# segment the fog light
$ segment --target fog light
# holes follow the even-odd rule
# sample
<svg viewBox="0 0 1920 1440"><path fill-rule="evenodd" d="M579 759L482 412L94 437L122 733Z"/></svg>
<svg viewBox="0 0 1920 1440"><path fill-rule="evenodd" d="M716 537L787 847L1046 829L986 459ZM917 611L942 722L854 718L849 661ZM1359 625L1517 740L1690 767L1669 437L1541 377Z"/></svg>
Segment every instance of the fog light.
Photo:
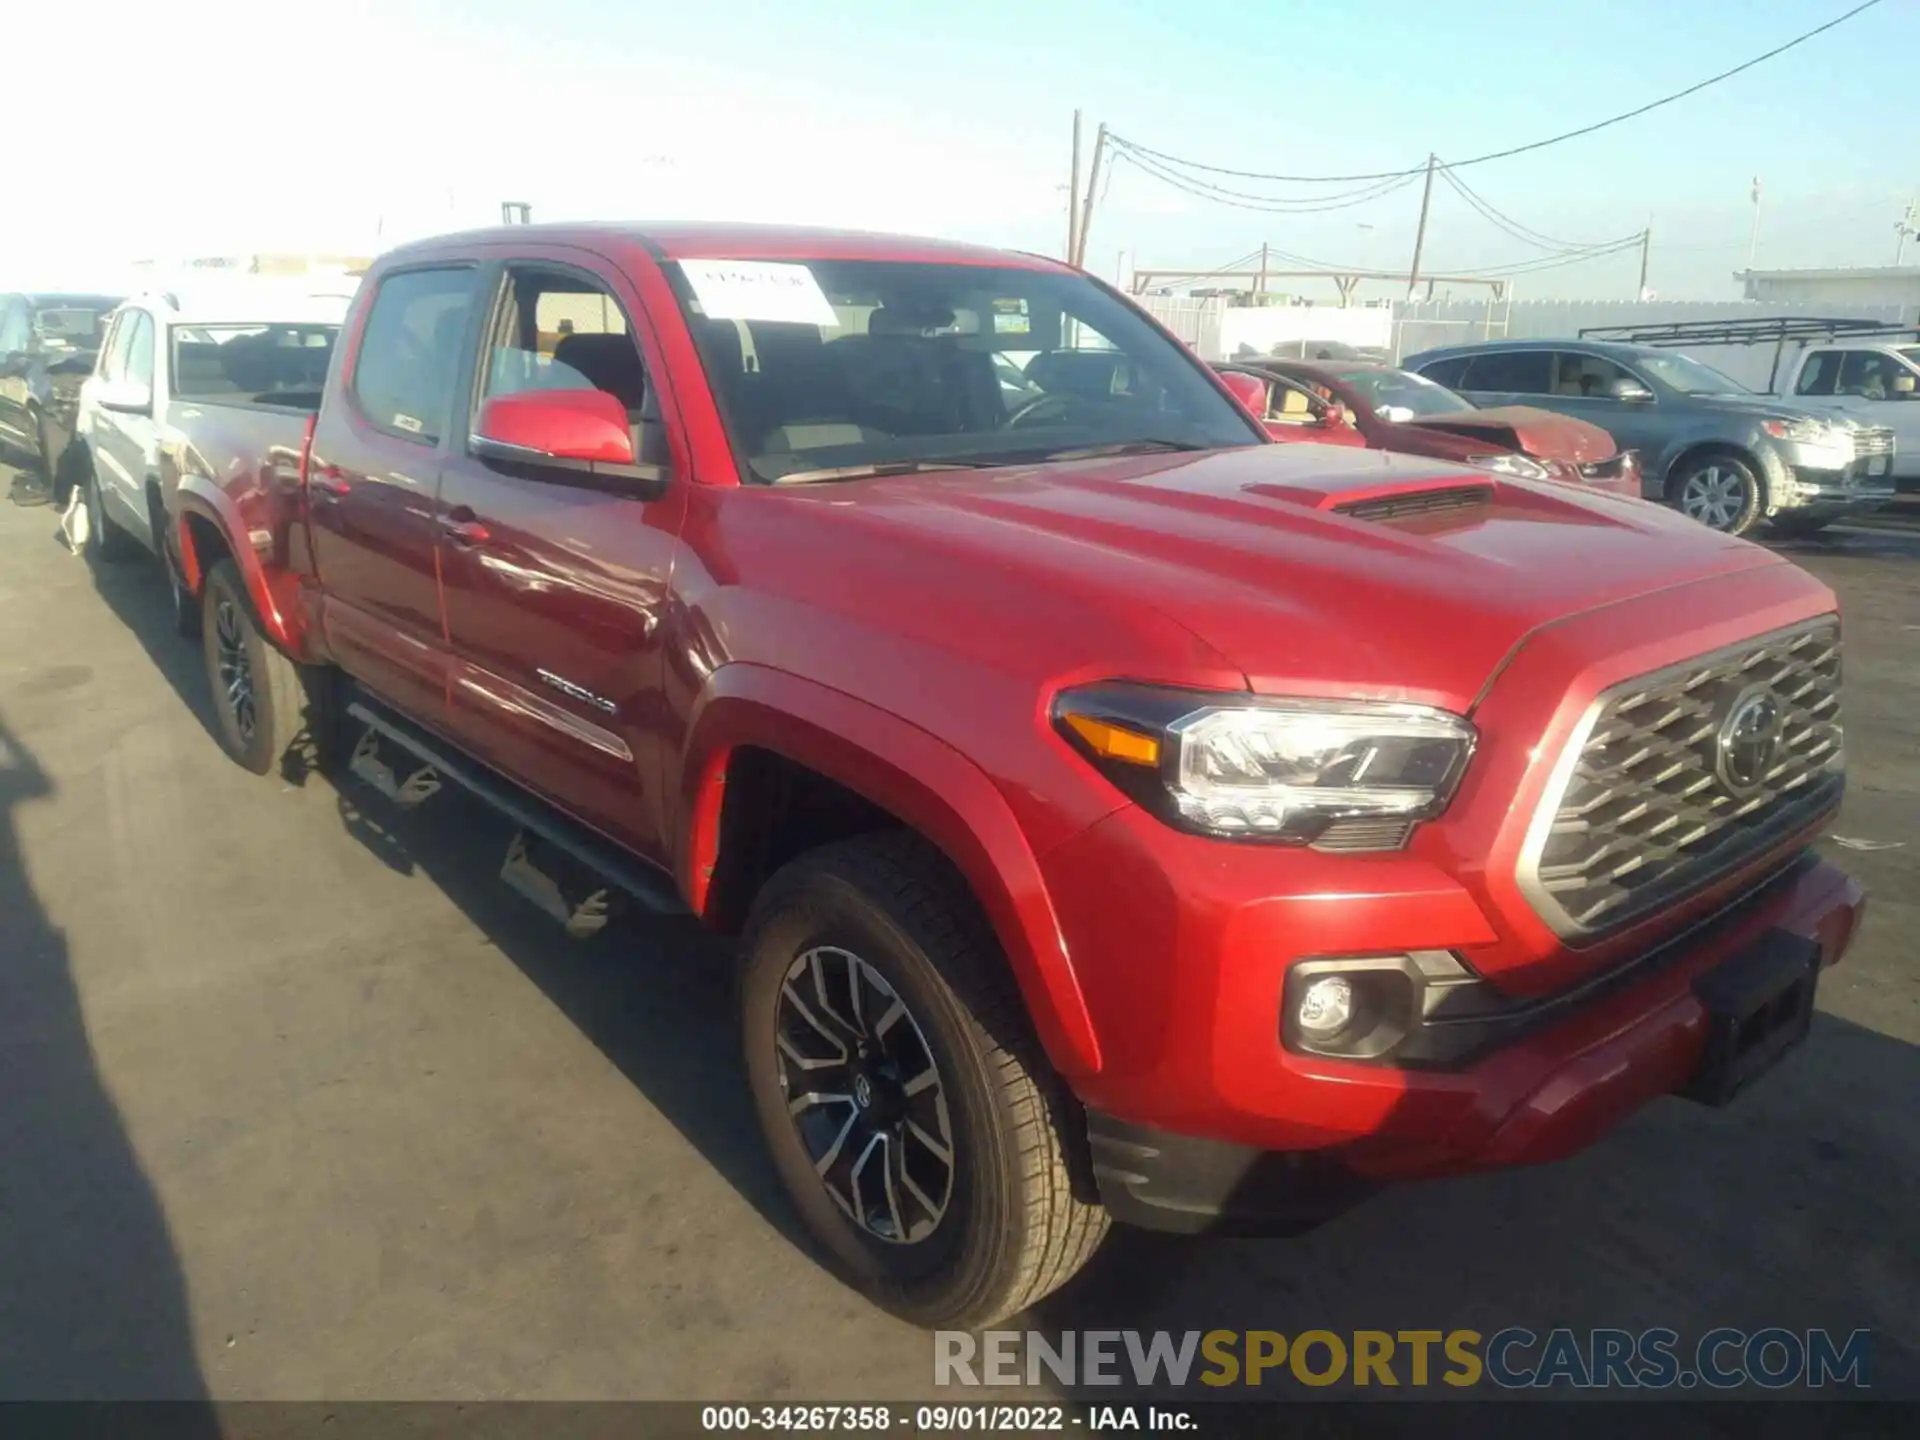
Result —
<svg viewBox="0 0 1920 1440"><path fill-rule="evenodd" d="M1353 990L1349 980L1339 976L1330 976L1313 981L1302 991L1295 1019L1303 1035L1316 1040L1327 1040L1341 1031L1351 1022L1353 1011Z"/></svg>

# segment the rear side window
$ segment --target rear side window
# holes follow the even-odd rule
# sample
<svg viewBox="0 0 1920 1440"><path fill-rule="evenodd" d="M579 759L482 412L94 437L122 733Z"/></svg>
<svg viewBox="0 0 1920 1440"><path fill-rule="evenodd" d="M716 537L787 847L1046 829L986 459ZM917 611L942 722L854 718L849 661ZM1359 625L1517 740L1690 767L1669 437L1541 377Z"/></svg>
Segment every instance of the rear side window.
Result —
<svg viewBox="0 0 1920 1440"><path fill-rule="evenodd" d="M1534 394L1545 394L1550 391L1552 375L1551 353L1546 351L1500 351L1473 356L1461 385L1468 391Z"/></svg>
<svg viewBox="0 0 1920 1440"><path fill-rule="evenodd" d="M1794 392L1801 395L1829 396L1834 394L1840 365L1840 351L1816 351L1809 355L1799 375Z"/></svg>
<svg viewBox="0 0 1920 1440"><path fill-rule="evenodd" d="M355 362L350 394L363 416L379 428L424 444L437 444L446 423L458 377L462 350L475 299L477 275L471 267L402 271L383 279L375 296Z"/></svg>
<svg viewBox="0 0 1920 1440"><path fill-rule="evenodd" d="M1434 361L1422 366L1417 373L1444 386L1455 389L1460 388L1468 365L1472 357L1458 356Z"/></svg>

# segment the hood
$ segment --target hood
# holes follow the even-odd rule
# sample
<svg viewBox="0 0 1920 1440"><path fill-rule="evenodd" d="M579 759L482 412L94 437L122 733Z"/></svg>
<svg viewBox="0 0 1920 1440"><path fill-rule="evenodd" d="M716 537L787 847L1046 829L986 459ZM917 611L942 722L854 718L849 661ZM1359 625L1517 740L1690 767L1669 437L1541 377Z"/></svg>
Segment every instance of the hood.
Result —
<svg viewBox="0 0 1920 1440"><path fill-rule="evenodd" d="M794 567L785 581L796 597L870 609L875 594L889 595L886 625L957 645L986 637L1002 669L1061 662L1033 633L1099 635L1104 653L1156 664L1145 638L1184 628L1261 693L1366 696L1468 708L1505 657L1536 627L1611 603L1728 572L1787 563L1756 546L1720 535L1659 506L1379 451L1300 444L966 472L932 473L793 488L764 524L787 554L836 554L839 565Z"/></svg>
<svg viewBox="0 0 1920 1440"><path fill-rule="evenodd" d="M1612 457L1618 446L1607 430L1582 420L1531 407L1508 406L1421 417L1415 424L1422 429L1485 440L1501 449L1517 451L1530 456L1582 465Z"/></svg>

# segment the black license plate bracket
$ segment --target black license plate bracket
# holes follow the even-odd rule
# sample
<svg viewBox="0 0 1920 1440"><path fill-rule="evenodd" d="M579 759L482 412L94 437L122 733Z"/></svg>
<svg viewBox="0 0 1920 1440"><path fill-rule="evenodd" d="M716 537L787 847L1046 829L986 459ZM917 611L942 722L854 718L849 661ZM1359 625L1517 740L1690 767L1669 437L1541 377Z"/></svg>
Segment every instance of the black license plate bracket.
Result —
<svg viewBox="0 0 1920 1440"><path fill-rule="evenodd" d="M1692 989L1706 1011L1709 1029L1700 1064L1683 1095L1710 1106L1725 1106L1806 1037L1811 1024L1821 956L1818 942L1775 928L1695 980Z"/></svg>

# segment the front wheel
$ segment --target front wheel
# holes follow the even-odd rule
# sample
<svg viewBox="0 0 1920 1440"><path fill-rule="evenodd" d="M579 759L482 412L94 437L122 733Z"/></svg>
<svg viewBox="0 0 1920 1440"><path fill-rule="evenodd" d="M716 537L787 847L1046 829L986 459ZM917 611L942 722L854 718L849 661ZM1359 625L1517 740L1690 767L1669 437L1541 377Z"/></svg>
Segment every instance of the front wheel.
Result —
<svg viewBox="0 0 1920 1440"><path fill-rule="evenodd" d="M254 774L267 774L293 746L302 729L304 692L297 666L266 639L233 561L221 560L209 570L204 590L203 649L222 746L235 761Z"/></svg>
<svg viewBox="0 0 1920 1440"><path fill-rule="evenodd" d="M1711 454L1689 462L1670 482L1668 492L1671 503L1684 514L1717 531L1731 535L1745 535L1755 527L1765 513L1765 488L1753 467L1745 461L1728 454Z"/></svg>
<svg viewBox="0 0 1920 1440"><path fill-rule="evenodd" d="M959 879L914 837L891 833L831 845L792 862L769 881L755 903L746 931L741 1001L746 1066L754 1102L774 1163L801 1218L841 1271L884 1308L925 1327L979 1328L1025 1308L1063 1284L1090 1259L1109 1226L1105 1210L1076 1191L1071 1162L1083 1145L1076 1105L1042 1057L999 948Z"/></svg>
<svg viewBox="0 0 1920 1440"><path fill-rule="evenodd" d="M96 474L90 469L77 480L78 512L73 518L72 530L80 539L80 546L90 564L116 563L130 559L139 553L139 542L116 521L106 507Z"/></svg>

